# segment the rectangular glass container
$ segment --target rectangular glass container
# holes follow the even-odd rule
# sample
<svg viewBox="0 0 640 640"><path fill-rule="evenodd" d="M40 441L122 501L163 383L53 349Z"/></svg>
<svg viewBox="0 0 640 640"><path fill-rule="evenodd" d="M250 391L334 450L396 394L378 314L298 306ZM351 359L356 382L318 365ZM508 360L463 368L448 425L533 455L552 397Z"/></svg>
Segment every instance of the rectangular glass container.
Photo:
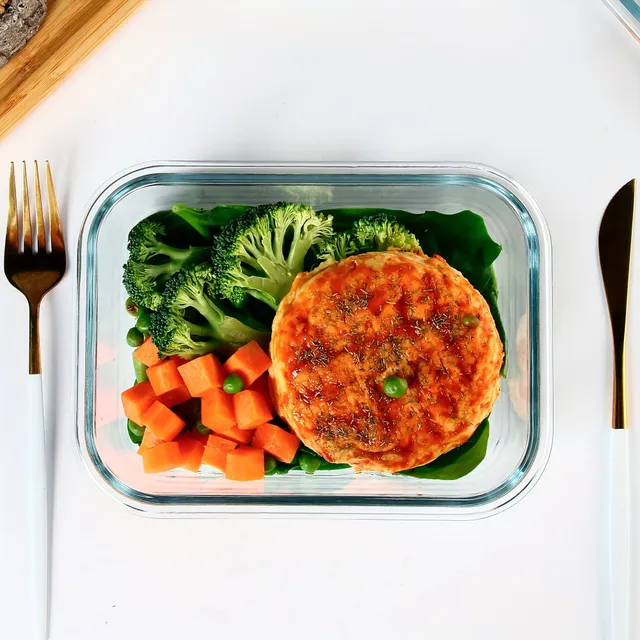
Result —
<svg viewBox="0 0 640 640"><path fill-rule="evenodd" d="M640 42L640 4L639 0L604 0L609 7L633 36Z"/></svg>
<svg viewBox="0 0 640 640"><path fill-rule="evenodd" d="M494 169L478 165L449 163L343 164L263 164L170 162L132 167L114 178L94 196L81 231L78 251L77 442L82 461L97 484L119 502L137 513L161 517L245 514L316 514L367 517L474 518L492 514L514 503L530 489L542 473L550 453L553 426L551 346L551 245L546 224L534 200L519 184ZM218 204L257 204L281 200L309 203L318 209L333 207L377 207L402 209L420 213L428 209L451 214L468 208L482 216L493 239L504 247L495 265L499 291L499 305L508 340L507 375L501 382L501 392L490 419L490 434L486 458L471 474L454 481L424 480L409 477L341 470L307 475L300 471L249 483L232 482L206 467L198 474L180 470L157 475L145 475L135 446L129 441L119 394L133 383L131 352L124 339L132 323L124 308L126 294L121 283L128 231L135 223L154 212L168 209L176 202L208 208Z"/></svg>

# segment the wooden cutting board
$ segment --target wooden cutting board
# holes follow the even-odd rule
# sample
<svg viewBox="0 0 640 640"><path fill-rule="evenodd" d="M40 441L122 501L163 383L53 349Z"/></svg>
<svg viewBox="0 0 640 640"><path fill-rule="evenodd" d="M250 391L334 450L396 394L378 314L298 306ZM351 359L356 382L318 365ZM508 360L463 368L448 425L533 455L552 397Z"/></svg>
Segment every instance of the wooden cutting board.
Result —
<svg viewBox="0 0 640 640"><path fill-rule="evenodd" d="M0 71L0 138L45 97L133 12L145 0L48 0L48 13L39 31Z"/></svg>

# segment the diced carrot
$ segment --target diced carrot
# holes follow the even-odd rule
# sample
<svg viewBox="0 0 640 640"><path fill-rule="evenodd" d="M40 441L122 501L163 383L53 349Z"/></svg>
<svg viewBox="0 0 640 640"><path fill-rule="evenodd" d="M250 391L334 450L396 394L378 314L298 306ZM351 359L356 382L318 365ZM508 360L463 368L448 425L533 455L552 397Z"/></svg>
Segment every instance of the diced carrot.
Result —
<svg viewBox="0 0 640 640"><path fill-rule="evenodd" d="M225 362L224 367L226 374L235 373L241 376L245 384L245 387L249 387L264 373L268 370L271 365L271 360L255 340L241 347Z"/></svg>
<svg viewBox="0 0 640 640"><path fill-rule="evenodd" d="M227 452L222 451L213 447L205 446L203 454L202 463L213 467L223 472L226 471Z"/></svg>
<svg viewBox="0 0 640 640"><path fill-rule="evenodd" d="M168 359L172 361L179 367L189 362L189 360L177 355L173 355Z"/></svg>
<svg viewBox="0 0 640 640"><path fill-rule="evenodd" d="M239 429L252 429L271 420L273 416L268 403L264 395L256 391L248 389L232 395L236 422Z"/></svg>
<svg viewBox="0 0 640 640"><path fill-rule="evenodd" d="M246 481L258 480L264 478L264 450L250 447L240 447L228 453L226 461L226 475L229 480Z"/></svg>
<svg viewBox="0 0 640 640"><path fill-rule="evenodd" d="M296 435L270 423L266 423L257 427L252 442L252 446L263 449L277 459L288 464L292 461L297 451L300 444L300 440Z"/></svg>
<svg viewBox="0 0 640 640"><path fill-rule="evenodd" d="M145 340L143 344L134 351L133 356L135 358L144 364L148 367L152 367L162 361L157 348L153 343L150 337Z"/></svg>
<svg viewBox="0 0 640 640"><path fill-rule="evenodd" d="M159 396L184 386L184 383L178 369L178 365L174 359L170 359L165 361L147 369L147 375L156 395Z"/></svg>
<svg viewBox="0 0 640 640"><path fill-rule="evenodd" d="M214 435L210 435L207 441L207 445L204 449L204 454L202 460L203 464L207 464L225 472L226 468L226 460L228 453L232 451L237 447L236 443L221 437Z"/></svg>
<svg viewBox="0 0 640 640"><path fill-rule="evenodd" d="M221 389L213 389L202 397L201 414L202 424L213 431L222 432L236 425L236 420L234 412L233 397L225 392Z"/></svg>
<svg viewBox="0 0 640 640"><path fill-rule="evenodd" d="M186 386L182 386L167 392L157 398L159 402L170 408L182 404L192 398Z"/></svg>
<svg viewBox="0 0 640 640"><path fill-rule="evenodd" d="M239 444L247 445L251 442L254 432L253 430L241 430L236 425L223 431L216 430L216 433Z"/></svg>
<svg viewBox="0 0 640 640"><path fill-rule="evenodd" d="M174 440L179 444L181 454L183 457L183 462L181 466L189 471L196 472L200 469L204 450L204 444L193 434L187 433L183 433Z"/></svg>
<svg viewBox="0 0 640 640"><path fill-rule="evenodd" d="M156 401L151 406L144 414L142 424L156 436L165 441L171 441L181 432L185 425L184 421L172 411L160 402Z"/></svg>
<svg viewBox="0 0 640 640"><path fill-rule="evenodd" d="M185 384L193 397L202 397L208 392L217 388L221 388L225 377L225 373L218 359L212 354L208 354L187 362L178 368L180 374Z"/></svg>
<svg viewBox="0 0 640 640"><path fill-rule="evenodd" d="M237 448L237 443L230 440L213 434L208 436L206 446L215 448L228 453L233 450Z"/></svg>
<svg viewBox="0 0 640 640"><path fill-rule="evenodd" d="M144 473L160 473L180 467L183 462L183 457L178 442L164 442L146 450L142 453Z"/></svg>
<svg viewBox="0 0 640 640"><path fill-rule="evenodd" d="M251 390L257 391L264 395L264 396L268 402L270 409L273 410L273 404L271 398L269 380L269 374L264 374L257 379L249 388Z"/></svg>
<svg viewBox="0 0 640 640"><path fill-rule="evenodd" d="M129 419L139 425L143 424L142 419L144 414L157 399L149 382L142 382L122 392L121 397L125 415Z"/></svg>
<svg viewBox="0 0 640 640"><path fill-rule="evenodd" d="M142 440L137 452L141 456L144 452L146 450L164 442L164 441L158 439L149 429L145 429Z"/></svg>

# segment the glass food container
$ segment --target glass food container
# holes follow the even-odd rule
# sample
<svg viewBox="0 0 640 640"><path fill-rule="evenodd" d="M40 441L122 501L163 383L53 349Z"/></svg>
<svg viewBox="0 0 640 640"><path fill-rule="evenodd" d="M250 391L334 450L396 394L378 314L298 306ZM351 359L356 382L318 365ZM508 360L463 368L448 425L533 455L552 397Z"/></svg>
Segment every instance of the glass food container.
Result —
<svg viewBox="0 0 640 640"><path fill-rule="evenodd" d="M629 31L640 41L640 2L637 0L603 0L610 8Z"/></svg>
<svg viewBox="0 0 640 640"><path fill-rule="evenodd" d="M244 514L416 518L478 518L498 512L522 498L542 474L550 453L553 427L551 340L551 245L547 226L535 201L519 184L496 170L481 165L448 163L342 164L261 164L171 162L138 166L120 173L99 191L91 203L80 234L78 259L77 396L77 445L84 464L99 487L135 513L163 517L209 517ZM119 394L133 383L131 352L124 338L132 323L124 308L126 294L121 283L128 230L142 218L179 202L206 209L225 202L250 205L282 200L308 203L318 209L334 207L378 207L423 212L428 209L451 214L468 208L483 217L491 237L504 248L495 265L499 291L499 305L508 341L506 376L501 382L501 392L490 419L490 433L486 458L472 473L455 481L433 480L346 470L323 471L310 475L297 471L248 483L231 482L207 466L198 474L180 470L147 476L128 436Z"/></svg>

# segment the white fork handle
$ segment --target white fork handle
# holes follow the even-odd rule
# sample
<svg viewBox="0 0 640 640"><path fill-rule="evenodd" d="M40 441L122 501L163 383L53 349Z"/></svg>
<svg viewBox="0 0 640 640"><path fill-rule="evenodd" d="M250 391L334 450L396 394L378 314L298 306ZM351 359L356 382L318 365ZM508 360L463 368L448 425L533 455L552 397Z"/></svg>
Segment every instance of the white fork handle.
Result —
<svg viewBox="0 0 640 640"><path fill-rule="evenodd" d="M29 379L29 418L28 441L29 503L29 555L30 569L29 573L31 598L30 607L32 613L34 640L46 640L48 635L48 509L46 485L47 471L45 449L45 437L42 378L41 374L30 374Z"/></svg>
<svg viewBox="0 0 640 640"><path fill-rule="evenodd" d="M630 493L628 431L624 429L611 429L610 492L609 500L610 510L610 533L609 548L611 640L629 640L630 559Z"/></svg>

